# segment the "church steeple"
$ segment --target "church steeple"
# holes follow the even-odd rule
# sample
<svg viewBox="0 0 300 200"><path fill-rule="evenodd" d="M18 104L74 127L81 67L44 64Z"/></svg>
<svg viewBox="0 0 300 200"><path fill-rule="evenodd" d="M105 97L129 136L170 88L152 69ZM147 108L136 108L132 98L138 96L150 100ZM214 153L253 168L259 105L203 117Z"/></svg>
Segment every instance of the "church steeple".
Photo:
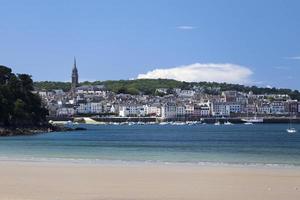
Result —
<svg viewBox="0 0 300 200"><path fill-rule="evenodd" d="M78 85L78 73L76 61L76 59L74 56L74 65L72 70L72 74L71 78L72 76L72 80L71 89L74 94L75 92L75 90Z"/></svg>
<svg viewBox="0 0 300 200"><path fill-rule="evenodd" d="M74 55L74 62L73 71L76 70L77 71L76 61L76 57Z"/></svg>

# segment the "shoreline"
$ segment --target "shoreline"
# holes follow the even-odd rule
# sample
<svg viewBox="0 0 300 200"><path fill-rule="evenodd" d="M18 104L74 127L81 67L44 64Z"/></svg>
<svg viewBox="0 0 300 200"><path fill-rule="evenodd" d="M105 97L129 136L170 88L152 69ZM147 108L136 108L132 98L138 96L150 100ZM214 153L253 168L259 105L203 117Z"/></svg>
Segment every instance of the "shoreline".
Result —
<svg viewBox="0 0 300 200"><path fill-rule="evenodd" d="M44 126L38 126L20 127L0 127L0 137L19 136L29 136L33 135L49 133L54 132L65 132L81 130L87 130L83 128L74 128L57 125L46 125Z"/></svg>
<svg viewBox="0 0 300 200"><path fill-rule="evenodd" d="M67 121L77 122L75 121L80 122L84 121L84 118L89 118L97 122L104 123L116 123L133 122L135 123L140 122L149 123L172 122L181 122L194 121L208 123L213 124L216 120L216 119L222 122L231 121L229 122L240 124L244 123L243 119L250 117L250 118L255 116L239 116L217 117L186 117L172 118L164 119L160 117L121 117L117 116L111 117L97 117L90 115L92 116L85 116L63 117L56 117L52 116L47 118L48 120L55 121L62 121L69 122ZM284 116L267 116L261 115L256 117L261 118L263 118L263 122L260 123L262 124L273 124L290 123L291 118L292 117L283 115ZM299 116L295 118L292 118L292 122L296 124L300 124L300 116Z"/></svg>
<svg viewBox="0 0 300 200"><path fill-rule="evenodd" d="M19 164L30 164L53 165L70 165L104 167L104 166L121 167L125 166L128 167L184 167L199 168L203 167L222 168L230 168L253 169L289 169L300 170L300 165L289 164L271 163L237 163L215 162L208 162L204 161L194 162L181 162L159 161L147 161L125 160L104 160L100 159L66 158L18 158L12 159L8 157L0 157L0 164L6 163Z"/></svg>
<svg viewBox="0 0 300 200"><path fill-rule="evenodd" d="M280 200L285 199L294 200L298 200L300 195L300 171L297 169L272 169L250 168L218 167L214 167L202 166L198 167L184 166L125 166L115 165L113 166L54 163L50 164L46 163L24 163L0 162L0 175L1 179L0 186L0 199L37 200L41 199L48 200L57 199L80 200L108 199L115 200L153 200L179 200L183 199L194 200L202 199L221 200L250 200L254 199L259 200Z"/></svg>

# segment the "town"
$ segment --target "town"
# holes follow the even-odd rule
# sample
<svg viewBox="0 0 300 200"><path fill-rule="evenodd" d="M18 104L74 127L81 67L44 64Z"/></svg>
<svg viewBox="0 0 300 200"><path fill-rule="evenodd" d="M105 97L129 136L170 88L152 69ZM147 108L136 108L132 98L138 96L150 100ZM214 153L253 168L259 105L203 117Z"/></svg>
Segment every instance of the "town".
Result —
<svg viewBox="0 0 300 200"><path fill-rule="evenodd" d="M40 96L49 112L49 117L65 117L86 116L96 118L107 118L111 119L116 118L120 119L133 118L137 118L152 119L164 121L199 121L206 118L222 119L233 118L242 118L246 119L252 117L270 118L275 117L296 117L300 112L300 102L293 99L287 94L255 94L251 91L246 93L237 91L220 91L218 95L205 93L201 87L196 87L188 90L177 88L157 88L156 92L163 95L148 95L142 94L134 95L121 93L117 94L106 89L104 85L79 85L78 81L79 77L75 58L72 73L71 91L66 92L60 89L48 91L44 90L36 91Z"/></svg>

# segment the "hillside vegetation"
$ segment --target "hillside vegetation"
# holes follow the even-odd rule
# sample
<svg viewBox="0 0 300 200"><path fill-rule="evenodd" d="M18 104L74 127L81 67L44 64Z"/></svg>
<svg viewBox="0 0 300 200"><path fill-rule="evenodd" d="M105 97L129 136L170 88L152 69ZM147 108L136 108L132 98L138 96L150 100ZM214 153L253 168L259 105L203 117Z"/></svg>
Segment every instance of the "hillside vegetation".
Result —
<svg viewBox="0 0 300 200"><path fill-rule="evenodd" d="M80 83L80 85L104 85L107 89L116 93L140 94L163 95L161 94L157 94L156 89L160 88L164 88L171 89L176 88L185 89L200 88L203 92L211 94L218 94L222 91L230 90L234 90L242 92L247 92L251 91L255 94L286 94L290 95L292 99L300 100L300 94L298 90L285 89L271 88L265 88L254 86L247 86L236 84L223 83L209 82L183 82L174 80L166 79L137 79L135 80L110 80L106 81L84 82ZM44 81L42 82L35 82L34 85L38 90L46 89L45 90L63 89L64 91L68 91L72 85L68 82L54 82Z"/></svg>

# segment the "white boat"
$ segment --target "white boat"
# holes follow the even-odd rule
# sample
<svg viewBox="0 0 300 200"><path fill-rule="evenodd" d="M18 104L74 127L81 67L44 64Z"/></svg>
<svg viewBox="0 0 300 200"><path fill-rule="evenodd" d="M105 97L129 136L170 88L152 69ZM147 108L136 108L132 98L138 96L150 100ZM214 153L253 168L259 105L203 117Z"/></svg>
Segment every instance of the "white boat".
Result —
<svg viewBox="0 0 300 200"><path fill-rule="evenodd" d="M171 125L185 125L187 123L183 122L172 122Z"/></svg>
<svg viewBox="0 0 300 200"><path fill-rule="evenodd" d="M220 122L218 121L214 123L214 125L219 126L220 124Z"/></svg>
<svg viewBox="0 0 300 200"><path fill-rule="evenodd" d="M223 125L233 125L231 122L227 121L223 123L225 124Z"/></svg>
<svg viewBox="0 0 300 200"><path fill-rule="evenodd" d="M168 125L170 123L166 122L160 122L159 125Z"/></svg>
<svg viewBox="0 0 300 200"><path fill-rule="evenodd" d="M195 121L186 121L186 124L189 125L195 125L199 122Z"/></svg>
<svg viewBox="0 0 300 200"><path fill-rule="evenodd" d="M241 120L247 123L262 123L263 122L263 118L254 117L252 118L242 118Z"/></svg>
<svg viewBox="0 0 300 200"><path fill-rule="evenodd" d="M289 125L286 131L289 133L295 133L298 131L296 129L292 127L292 116L290 116Z"/></svg>
<svg viewBox="0 0 300 200"><path fill-rule="evenodd" d="M294 128L288 128L287 131L289 133L296 133L298 131Z"/></svg>

